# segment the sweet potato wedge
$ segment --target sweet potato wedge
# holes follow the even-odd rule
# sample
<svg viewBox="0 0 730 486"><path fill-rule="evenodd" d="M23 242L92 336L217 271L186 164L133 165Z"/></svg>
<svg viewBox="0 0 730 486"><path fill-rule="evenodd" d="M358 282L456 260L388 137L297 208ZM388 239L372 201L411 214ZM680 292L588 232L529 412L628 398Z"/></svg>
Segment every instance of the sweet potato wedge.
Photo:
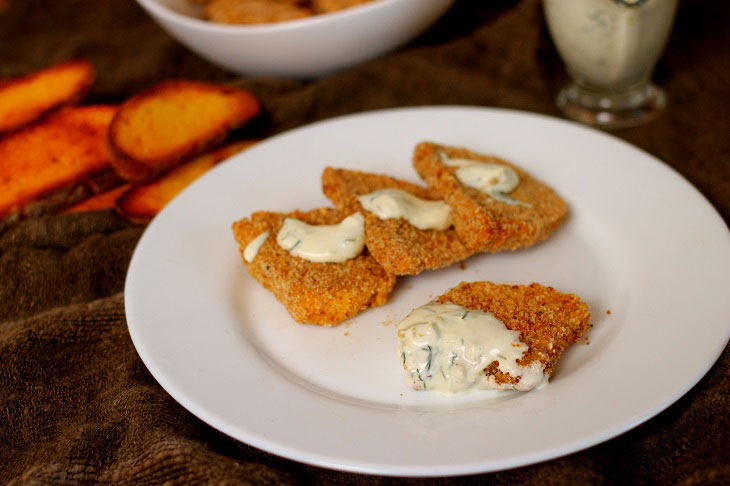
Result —
<svg viewBox="0 0 730 486"><path fill-rule="evenodd" d="M25 215L33 215L51 212L78 202L93 192L105 190L111 184L119 183L110 165L106 148L106 135L109 124L116 110L116 106L92 105L81 107L66 107L31 125L14 132L0 140L0 222L8 223Z"/></svg>
<svg viewBox="0 0 730 486"><path fill-rule="evenodd" d="M259 110L258 100L249 92L228 87L187 80L173 80L159 83L127 100L120 108L111 123L109 130L109 145L113 165L119 174L126 179L134 181L149 180L157 174L191 157L204 152L209 147L221 141L230 129L240 126L255 116Z"/></svg>
<svg viewBox="0 0 730 486"><path fill-rule="evenodd" d="M46 113L60 106L77 102L87 93L92 84L94 76L93 68L89 62L84 60L72 60L0 84L0 134L6 133L19 128L39 118Z"/></svg>
<svg viewBox="0 0 730 486"><path fill-rule="evenodd" d="M123 184L112 189L92 196L76 204L61 211L62 214L69 213L90 211L108 209L115 209L117 200L120 196L132 187L131 183Z"/></svg>
<svg viewBox="0 0 730 486"><path fill-rule="evenodd" d="M241 151L255 143L255 140L246 140L226 145L214 151L177 166L158 178L150 182L135 184L116 200L117 211L128 220L139 223L145 223L152 219L159 211L183 189L206 171L221 161Z"/></svg>

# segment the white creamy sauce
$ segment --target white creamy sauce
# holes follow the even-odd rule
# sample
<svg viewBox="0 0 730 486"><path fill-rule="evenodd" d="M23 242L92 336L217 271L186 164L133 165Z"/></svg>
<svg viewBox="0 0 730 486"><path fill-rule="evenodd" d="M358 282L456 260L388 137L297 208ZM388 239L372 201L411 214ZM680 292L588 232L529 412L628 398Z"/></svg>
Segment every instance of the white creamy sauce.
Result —
<svg viewBox="0 0 730 486"><path fill-rule="evenodd" d="M442 201L436 201L421 199L408 192L398 189L391 188L380 190L357 197L363 208L374 213L379 219L394 219L401 218L406 220L415 227L421 230L447 230L452 224L451 208Z"/></svg>
<svg viewBox="0 0 730 486"><path fill-rule="evenodd" d="M397 327L400 344L400 357L408 376L408 381L414 389L440 392L446 394L453 394L474 389L514 390L527 391L545 382L542 364L535 360L527 367L520 366L517 361L529 347L519 340L519 332L510 330L491 313L470 309L454 304L435 304L431 303L413 310ZM498 364L499 370L520 380L517 384L498 384L493 377L485 375L483 370L495 360Z"/></svg>
<svg viewBox="0 0 730 486"><path fill-rule="evenodd" d="M265 242L269 235L269 231L266 231L260 234L249 243L244 250L244 258L247 262L251 263L255 258L261 246Z"/></svg>
<svg viewBox="0 0 730 486"><path fill-rule="evenodd" d="M340 263L358 256L364 248L364 217L358 212L347 217L338 224L334 225L310 225L299 220L287 217L275 238L279 246L293 255L313 262L324 263Z"/></svg>
<svg viewBox="0 0 730 486"><path fill-rule="evenodd" d="M663 49L669 34L677 6L677 0L647 0L639 5L621 6L610 0L544 0L546 19L555 43L571 74L585 84L601 87L606 86L618 90L627 89L647 79L654 67Z"/></svg>
<svg viewBox="0 0 730 486"><path fill-rule="evenodd" d="M448 167L456 167L454 174L462 184L480 191L501 202L514 205L522 205L529 206L529 204L511 198L505 195L514 190L520 182L518 174L511 168L501 164L461 158L450 158L443 152L439 152L442 163Z"/></svg>

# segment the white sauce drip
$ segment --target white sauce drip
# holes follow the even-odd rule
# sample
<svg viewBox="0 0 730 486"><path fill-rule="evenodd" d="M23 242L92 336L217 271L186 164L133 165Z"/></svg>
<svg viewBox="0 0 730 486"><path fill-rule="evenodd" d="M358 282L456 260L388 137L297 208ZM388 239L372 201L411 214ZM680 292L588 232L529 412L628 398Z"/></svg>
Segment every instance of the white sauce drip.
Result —
<svg viewBox="0 0 730 486"><path fill-rule="evenodd" d="M246 247L244 251L244 258L247 262L251 263L255 258L261 246L265 242L269 235L269 231L265 231L252 240Z"/></svg>
<svg viewBox="0 0 730 486"><path fill-rule="evenodd" d="M280 247L288 251L293 255L313 262L324 263L340 263L353 258L360 254L364 247L364 217L358 212L347 217L338 224L334 225L310 225L299 220L291 218L286 218L275 239Z"/></svg>
<svg viewBox="0 0 730 486"><path fill-rule="evenodd" d="M432 201L419 198L408 192L398 189L391 188L380 190L357 197L363 208L374 213L380 219L403 218L415 227L421 230L446 230L452 225L451 208L442 201Z"/></svg>
<svg viewBox="0 0 730 486"><path fill-rule="evenodd" d="M519 175L511 168L501 164L461 158L449 158L444 152L439 152L442 163L449 167L456 167L455 175L462 184L480 191L501 202L513 205L522 205L529 206L529 204L515 200L505 195L514 190L519 183Z"/></svg>
<svg viewBox="0 0 730 486"><path fill-rule="evenodd" d="M490 313L479 310L471 310L457 304L427 304L412 311L398 326L398 334L400 341L400 356L408 375L408 381L414 389L435 391L446 394L453 394L473 389L517 390L527 391L543 383L545 379L544 366L536 360L525 368L516 362L529 347L519 340L519 332L507 329L504 324ZM483 370L494 361L498 362L499 370L520 380L515 386L510 383L498 384L493 376L486 376Z"/></svg>

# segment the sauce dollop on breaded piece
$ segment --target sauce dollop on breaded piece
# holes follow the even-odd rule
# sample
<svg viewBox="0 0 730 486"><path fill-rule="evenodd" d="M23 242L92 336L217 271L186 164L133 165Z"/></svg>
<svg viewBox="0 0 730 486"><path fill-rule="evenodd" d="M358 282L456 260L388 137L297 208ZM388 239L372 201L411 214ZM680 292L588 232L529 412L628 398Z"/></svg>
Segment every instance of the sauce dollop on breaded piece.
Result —
<svg viewBox="0 0 730 486"><path fill-rule="evenodd" d="M243 262L250 274L266 288L273 293L297 322L329 326L334 326L368 308L384 304L396 280L396 276L386 272L367 251L342 263L317 263L294 256L276 242L276 236L286 218L293 218L311 225L331 225L340 223L348 214L333 209L321 208L306 212L297 211L287 214L261 211L233 224L233 232L240 249ZM246 259L244 253L249 244L266 231L270 233L257 249L255 257Z"/></svg>
<svg viewBox="0 0 730 486"><path fill-rule="evenodd" d="M470 309L478 309L490 313L503 322L507 329L520 332L520 341L529 346L519 361L520 366L526 367L537 361L544 365L543 372L548 376L552 374L560 356L569 344L578 341L589 327L590 315L587 304L576 295L561 293L553 288L534 283L527 286L521 285L501 285L483 281L468 283L464 282L437 298L435 303L451 303L460 305ZM487 376L493 376L497 383L517 383L513 377L500 371L493 361L484 371Z"/></svg>
<svg viewBox="0 0 730 486"><path fill-rule="evenodd" d="M567 204L552 189L515 165L496 157L483 155L461 148L450 147L424 142L416 146L413 159L415 169L431 190L453 208L454 229L464 243L474 251L495 252L529 247L549 236L563 220L567 213ZM463 183L457 176L458 167L445 165L445 159L474 161L507 168L517 176L519 181L514 189L505 197L480 191Z"/></svg>
<svg viewBox="0 0 730 486"><path fill-rule="evenodd" d="M381 219L373 213L364 209L357 198L383 189L392 188L403 190L419 198L427 200L435 200L439 198L426 188L387 176L351 170L327 167L322 174L322 186L324 194L339 209L345 212L362 212L365 216L366 233L365 242L371 255L390 273L398 275L414 275L426 270L444 267L466 258L473 253L459 238L453 228L445 230L420 230L402 218Z"/></svg>
<svg viewBox="0 0 730 486"><path fill-rule="evenodd" d="M412 311L398 325L399 351L409 384L416 390L433 391L450 395L478 389L527 391L544 384L553 372L558 359L568 344L579 339L589 326L590 314L586 304L574 295L560 293L551 288L534 283L528 286L494 284L490 282L463 283L431 302Z"/></svg>

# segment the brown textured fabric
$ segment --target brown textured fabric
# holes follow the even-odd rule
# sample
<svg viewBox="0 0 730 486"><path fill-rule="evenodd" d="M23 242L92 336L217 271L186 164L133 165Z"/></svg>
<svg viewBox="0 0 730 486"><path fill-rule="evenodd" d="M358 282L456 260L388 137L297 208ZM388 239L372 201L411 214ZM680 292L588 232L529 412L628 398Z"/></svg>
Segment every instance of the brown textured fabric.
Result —
<svg viewBox="0 0 730 486"><path fill-rule="evenodd" d="M138 358L125 327L122 293L125 271L134 246L143 229L125 222L109 211L31 219L0 234L0 484L389 484L395 482L430 485L435 481L361 476L306 466L271 455L224 436L187 412L161 389ZM114 102L155 81L176 76L229 82L252 89L262 99L267 116L253 129L263 136L334 115L378 108L424 104L466 104L509 107L558 115L551 99L566 77L544 29L539 1L460 0L442 21L411 45L385 57L314 82L241 78L209 65L164 34L132 0L65 1L13 0L0 12L0 76L14 76L73 57L89 57L99 74L89 101ZM660 119L638 128L615 133L667 162L695 184L728 222L730 212L730 4L719 0L684 0L668 49L655 75L668 92L671 105ZM564 458L513 470L460 479L465 484L730 484L730 449L726 435L730 427L730 361L727 350L706 377L683 398L653 419L616 439Z"/></svg>

